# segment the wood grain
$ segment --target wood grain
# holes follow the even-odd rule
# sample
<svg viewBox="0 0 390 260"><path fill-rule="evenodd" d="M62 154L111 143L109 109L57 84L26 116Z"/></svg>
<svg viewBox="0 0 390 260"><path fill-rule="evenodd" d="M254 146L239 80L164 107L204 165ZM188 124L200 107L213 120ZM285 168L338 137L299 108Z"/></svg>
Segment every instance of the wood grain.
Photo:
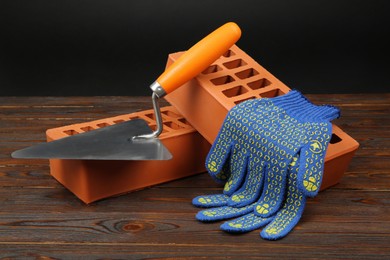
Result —
<svg viewBox="0 0 390 260"><path fill-rule="evenodd" d="M154 259L158 258L175 259L193 259L204 258L219 259L286 258L290 259L311 258L323 258L390 259L390 94L329 94L324 95L307 95L315 103L328 103L340 107L343 116L334 122L361 144L340 184L322 192L315 198L308 201L303 217L292 233L282 240L273 242L262 240L259 236L260 230L241 235L230 235L219 230L220 223L204 224L197 222L194 217L197 211L191 204L192 198L201 194L221 192L221 186L217 184L205 173L163 184L139 191L85 205L49 175L48 160L17 160L10 158L10 152L45 140L45 129L153 108L149 97L0 97L0 256L4 259Z"/></svg>

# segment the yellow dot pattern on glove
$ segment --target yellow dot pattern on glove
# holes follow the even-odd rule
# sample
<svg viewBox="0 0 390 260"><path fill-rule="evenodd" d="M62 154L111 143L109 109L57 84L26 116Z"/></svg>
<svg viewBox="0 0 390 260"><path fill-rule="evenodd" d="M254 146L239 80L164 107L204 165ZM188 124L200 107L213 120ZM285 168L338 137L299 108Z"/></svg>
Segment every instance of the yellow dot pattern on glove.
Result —
<svg viewBox="0 0 390 260"><path fill-rule="evenodd" d="M203 204L207 204L211 202L212 202L212 200L208 198L200 198L199 197L198 202Z"/></svg>
<svg viewBox="0 0 390 260"><path fill-rule="evenodd" d="M204 216L207 221L211 221L221 219L225 219L230 217L239 216L243 214L245 214L251 211L253 211L253 204L250 205L242 207L237 207L237 208L226 206L209 209L198 212L198 215L200 215Z"/></svg>
<svg viewBox="0 0 390 260"><path fill-rule="evenodd" d="M231 175L230 172L230 168L229 163L228 165L227 163L223 165L222 169L218 173L214 175L217 180L226 182L230 176Z"/></svg>
<svg viewBox="0 0 390 260"><path fill-rule="evenodd" d="M229 227L230 226L234 228L242 228L243 225L239 223L235 224L236 223L229 223Z"/></svg>
<svg viewBox="0 0 390 260"><path fill-rule="evenodd" d="M228 114L206 160L206 166L213 178L226 177L224 194L231 197L227 204L233 207L219 208L215 216L206 218L196 217L205 221L238 217L231 212L239 209L254 191L262 191L259 203L253 203L250 213L240 218L227 222L220 227L224 230L241 232L263 224L271 222L261 233L263 238L276 239L286 235L298 222L302 214L307 196L315 195L321 184L325 153L331 134L331 125L330 120L337 117L339 113L337 109L330 107L318 107L308 102L297 92L292 91L283 96L271 99L265 98L245 101L234 107ZM255 182L251 183L252 179L261 181L264 189L258 189ZM251 171L258 167L264 170ZM259 162L253 163L256 158Z"/></svg>
<svg viewBox="0 0 390 260"><path fill-rule="evenodd" d="M299 162L298 158L294 156L292 166L290 163L288 181L287 196L282 208L276 215L266 218L255 215L253 212L238 218L228 221L220 227L224 230L234 232L246 232L254 230L263 226L270 222L271 222L263 231L269 239L273 239L286 234L291 230L296 223L293 221L300 217L299 212L302 213L305 202L305 197L298 187L297 179Z"/></svg>
<svg viewBox="0 0 390 260"><path fill-rule="evenodd" d="M262 235L263 235L270 239L274 239L280 236L284 236L293 228L297 221L300 217L299 212L302 213L305 204L306 198L298 187L298 171L299 169L297 163L290 168L288 180L287 188L287 195L282 208L277 214L272 222L263 230Z"/></svg>
<svg viewBox="0 0 390 260"><path fill-rule="evenodd" d="M298 158L296 157L294 157L290 164L290 166L296 166L297 164Z"/></svg>
<svg viewBox="0 0 390 260"><path fill-rule="evenodd" d="M316 153L320 153L322 150L322 144L317 140L311 140L310 147L311 148L309 148L311 152Z"/></svg>
<svg viewBox="0 0 390 260"><path fill-rule="evenodd" d="M231 188L233 184L233 180L231 180L227 182L224 187L224 191L230 191Z"/></svg>
<svg viewBox="0 0 390 260"><path fill-rule="evenodd" d="M263 175L264 169L263 165L257 157L250 155L249 160L246 178L245 182L241 188L231 197L229 205L234 207L247 205L257 200L262 187L263 179Z"/></svg>
<svg viewBox="0 0 390 260"><path fill-rule="evenodd" d="M224 225L226 225L230 228L226 231L237 231L244 232L251 231L260 227L268 223L271 219L272 218L264 218L257 216L253 213L249 213L249 214L243 216L226 222Z"/></svg>
<svg viewBox="0 0 390 260"><path fill-rule="evenodd" d="M208 165L209 172L210 171L214 173L217 172L217 167L216 167L217 165L215 161L211 161Z"/></svg>
<svg viewBox="0 0 390 260"><path fill-rule="evenodd" d="M212 217L216 215L216 212L214 211L209 211L211 210L207 211L204 211L203 214L207 216Z"/></svg>
<svg viewBox="0 0 390 260"><path fill-rule="evenodd" d="M265 214L269 213L269 206L270 208L269 204L265 203L266 204L258 205L256 208L257 212L259 212L261 214Z"/></svg>
<svg viewBox="0 0 390 260"><path fill-rule="evenodd" d="M236 202L240 202L241 200L245 198L245 196L243 195L233 195L231 198L232 200Z"/></svg>
<svg viewBox="0 0 390 260"><path fill-rule="evenodd" d="M202 207L216 207L223 206L227 205L229 198L227 195L221 194L212 194L210 195L202 195L195 198L194 197L193 203L195 206Z"/></svg>
<svg viewBox="0 0 390 260"><path fill-rule="evenodd" d="M318 185L315 185L319 182L313 177L309 177L309 180L304 180L303 182L304 186L308 192L309 191L312 192L317 190L318 189Z"/></svg>
<svg viewBox="0 0 390 260"><path fill-rule="evenodd" d="M278 234L278 229L276 228L267 228L265 232L266 232L271 235L275 235Z"/></svg>
<svg viewBox="0 0 390 260"><path fill-rule="evenodd" d="M228 114L207 158L206 165L211 175L216 178L225 177L226 182L223 193L230 196L241 187L248 167L248 157L257 158L263 163L266 170L264 177L264 191L259 204L263 209L265 204L269 205L267 209L270 215L277 211L281 205L283 198L286 174L288 165L293 162L293 157L304 147L310 147L304 150L305 158L304 171L302 181L309 185L301 184L309 192L317 192L321 184L323 164L323 154L326 149L325 144L329 139L329 122L302 122L291 116L283 109L273 104L272 99L257 99L243 102L231 109ZM225 164L229 165L229 174L219 175ZM234 197L235 201L245 199L240 197ZM245 192L241 195L248 196L250 192Z"/></svg>
<svg viewBox="0 0 390 260"><path fill-rule="evenodd" d="M328 140L330 140L330 134L325 133L321 136L317 137L317 139L311 140L308 145L308 149L305 149L304 156L305 160L304 164L305 164L304 170L305 169L302 180L303 187L307 191L309 195L313 196L319 191L322 179L324 159L327 147L321 143L327 143ZM323 125L321 130L325 130Z"/></svg>

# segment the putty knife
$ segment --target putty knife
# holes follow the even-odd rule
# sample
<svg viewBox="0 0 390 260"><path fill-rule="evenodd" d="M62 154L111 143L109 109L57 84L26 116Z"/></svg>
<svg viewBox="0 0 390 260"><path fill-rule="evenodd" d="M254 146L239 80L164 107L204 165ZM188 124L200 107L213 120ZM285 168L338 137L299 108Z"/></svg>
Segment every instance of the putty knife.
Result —
<svg viewBox="0 0 390 260"><path fill-rule="evenodd" d="M235 23L229 22L220 27L208 35L192 47L174 63L162 73L159 77L150 87L153 92L152 99L157 126L154 132L143 119L139 119L131 120L91 131L74 135L50 142L43 143L13 152L11 156L14 158L37 159L67 159L90 160L167 160L173 157L158 138L163 129L163 125L158 100L196 76L211 65L213 62L226 52L241 37L241 30Z"/></svg>

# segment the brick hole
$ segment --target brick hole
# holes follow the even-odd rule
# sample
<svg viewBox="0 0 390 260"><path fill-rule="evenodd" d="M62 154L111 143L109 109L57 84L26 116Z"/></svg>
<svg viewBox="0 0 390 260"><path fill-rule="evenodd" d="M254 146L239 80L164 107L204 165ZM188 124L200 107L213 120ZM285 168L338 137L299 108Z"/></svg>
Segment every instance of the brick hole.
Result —
<svg viewBox="0 0 390 260"><path fill-rule="evenodd" d="M185 118L181 118L177 120L184 124L188 126L192 126L191 125Z"/></svg>
<svg viewBox="0 0 390 260"><path fill-rule="evenodd" d="M153 113L149 113L151 114L146 114L145 116L153 120L156 120L155 114Z"/></svg>
<svg viewBox="0 0 390 260"><path fill-rule="evenodd" d="M72 130L66 130L62 132L70 136L74 135L79 134L79 132L75 130L71 129Z"/></svg>
<svg viewBox="0 0 390 260"><path fill-rule="evenodd" d="M130 121L131 120L136 119L140 119L140 117L138 116L129 116Z"/></svg>
<svg viewBox="0 0 390 260"><path fill-rule="evenodd" d="M250 68L251 69L247 69L243 71L236 73L236 76L240 78L240 79L244 79L252 77L259 74L260 73L255 70L256 69Z"/></svg>
<svg viewBox="0 0 390 260"><path fill-rule="evenodd" d="M274 89L269 91L261 93L260 92L260 97L266 98L270 98L278 96L285 94L284 92L279 89Z"/></svg>
<svg viewBox="0 0 390 260"><path fill-rule="evenodd" d="M250 88L254 90L266 87L267 86L271 85L271 83L268 79L264 78L263 78L259 80L257 80L246 84L250 87Z"/></svg>
<svg viewBox="0 0 390 260"><path fill-rule="evenodd" d="M229 83L234 81L234 78L228 75L226 76L225 76L209 80L215 85L221 85Z"/></svg>
<svg viewBox="0 0 390 260"><path fill-rule="evenodd" d="M332 135L329 143L332 144L338 143L342 141L342 139L340 137L333 133Z"/></svg>
<svg viewBox="0 0 390 260"><path fill-rule="evenodd" d="M226 68L231 69L237 68L242 66L247 65L247 63L241 59L236 59L238 60L234 60L229 62L223 63L223 64Z"/></svg>
<svg viewBox="0 0 390 260"><path fill-rule="evenodd" d="M248 92L248 90L244 87L241 85L234 87L223 91L223 94L228 97L230 98L232 97L241 95Z"/></svg>
<svg viewBox="0 0 390 260"><path fill-rule="evenodd" d="M214 73L223 69L217 65L212 65L210 66L201 73L205 74L209 74Z"/></svg>
<svg viewBox="0 0 390 260"><path fill-rule="evenodd" d="M177 118L181 117L177 114L171 111L167 110L168 111L162 111L161 113L173 118Z"/></svg>
<svg viewBox="0 0 390 260"><path fill-rule="evenodd" d="M107 123L100 123L96 125L100 128L106 127L111 125Z"/></svg>
<svg viewBox="0 0 390 260"><path fill-rule="evenodd" d="M164 122L164 126L165 125L171 128L172 129L176 130L179 129L183 129L184 127L177 124L173 122Z"/></svg>
<svg viewBox="0 0 390 260"><path fill-rule="evenodd" d="M234 102L236 105L248 100L253 99L257 98L256 97L252 97L254 96L247 98L239 100L238 100Z"/></svg>
<svg viewBox="0 0 390 260"><path fill-rule="evenodd" d="M112 121L116 124L124 122L126 120L120 119L118 120L117 120Z"/></svg>
<svg viewBox="0 0 390 260"><path fill-rule="evenodd" d="M225 57L230 57L235 55L235 53L231 50L229 50L222 55Z"/></svg>
<svg viewBox="0 0 390 260"><path fill-rule="evenodd" d="M81 127L80 129L84 131L85 132L87 132L96 129L91 126L87 126L85 127Z"/></svg>

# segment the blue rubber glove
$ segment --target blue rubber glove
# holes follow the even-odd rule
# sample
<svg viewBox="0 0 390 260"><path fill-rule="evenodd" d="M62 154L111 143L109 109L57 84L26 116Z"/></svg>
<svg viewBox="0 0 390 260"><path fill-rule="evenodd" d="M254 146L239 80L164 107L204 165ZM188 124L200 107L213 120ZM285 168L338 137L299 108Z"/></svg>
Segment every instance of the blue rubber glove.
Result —
<svg viewBox="0 0 390 260"><path fill-rule="evenodd" d="M223 194L199 196L192 201L195 206L208 207L219 206L244 207L258 200L260 193L261 195L254 212L259 216L266 217L272 215L280 208L284 196L287 169L293 158L300 153L300 167L298 177L298 185L305 195L312 197L318 193L322 178L323 165L326 148L331 136L331 120L339 116L339 110L332 106L317 106L309 102L300 92L294 90L280 97L249 100L236 106L229 112L219 133L206 159L206 167L210 175L217 181L226 182Z"/></svg>
<svg viewBox="0 0 390 260"><path fill-rule="evenodd" d="M240 218L226 223L220 227L224 230L230 232L247 232L258 228L272 222L261 232L262 237L268 239L277 239L286 235L298 222L302 214L307 196L314 196L318 192L322 178L322 174L325 152L331 133L331 125L329 121L339 116L339 112L336 108L329 106L316 106L312 104L297 91L293 91L278 98L247 101L237 106L230 111L206 161L206 165L212 177L220 182L227 181L223 194L199 196L193 200L194 205L203 207L222 206L222 207L202 211L197 214L197 219L204 221L214 221L245 215ZM283 201L286 182L286 167L277 164L276 159L293 164L288 177L287 196L282 209L278 210ZM268 146L269 150L255 140L261 140L262 144L266 144L268 136L270 141ZM262 120L265 129L259 129L258 122ZM227 147L223 151L221 157L216 156L221 151L221 147ZM264 192L258 203L252 203L259 198L260 192ZM295 149L290 144L301 144ZM262 183L265 178L266 184L262 190ZM270 158L276 151L277 157ZM252 129L256 130L255 135L251 134ZM232 137L230 143L225 137ZM233 111L241 105L241 110ZM240 189L231 189L236 185ZM293 142L288 142L289 135ZM302 157L297 162L299 153ZM282 138L274 138L275 134ZM236 191L229 195L230 190ZM271 111L268 106L274 107ZM247 141L245 146L242 140ZM259 153L255 148L261 149ZM244 125L250 126L245 129ZM239 157L244 154L244 158Z"/></svg>

